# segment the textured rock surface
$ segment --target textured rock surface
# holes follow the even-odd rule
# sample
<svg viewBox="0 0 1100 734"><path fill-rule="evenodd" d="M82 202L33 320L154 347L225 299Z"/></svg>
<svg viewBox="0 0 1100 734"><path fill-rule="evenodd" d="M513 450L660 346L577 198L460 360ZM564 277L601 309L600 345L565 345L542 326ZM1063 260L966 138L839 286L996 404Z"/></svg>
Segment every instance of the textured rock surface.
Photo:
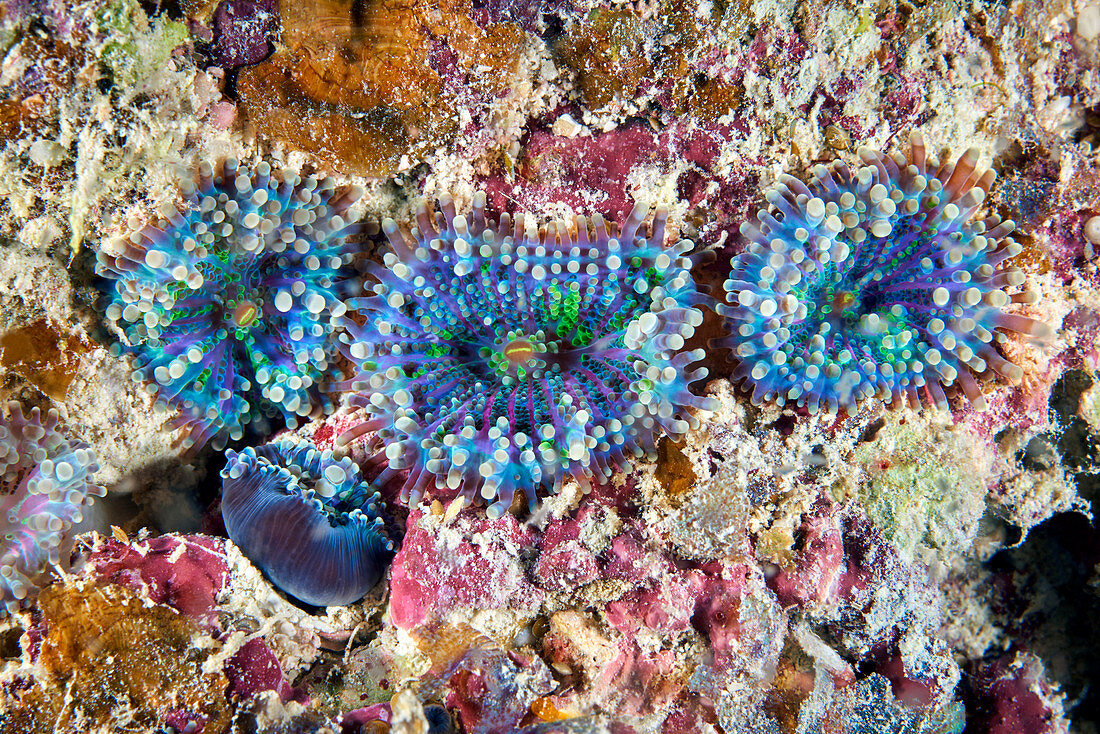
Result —
<svg viewBox="0 0 1100 734"><path fill-rule="evenodd" d="M611 2L604 0L392 2L205 0L183 2L0 0L0 398L58 411L69 433L93 447L106 491L35 606L0 621L0 732L171 729L192 732L638 733L1073 732L1100 728L1100 639L1095 630L1100 539L1088 517L1100 455L1100 243L1100 15L1088 0L859 3L781 0ZM237 160L312 171L366 192L347 215L414 225L417 211L450 194L460 214L484 191L488 215L524 213L534 224L581 215L620 220L639 200L668 209L670 235L696 243L692 277L718 295L769 184L837 159L858 168L860 147L902 153L914 129L945 162L972 148L998 175L979 213L1014 219L1024 288L1036 297L1019 312L1051 327L1050 338L1009 337L997 346L1023 373L1016 386L979 378L985 412L957 400L949 413L865 403L838 417L753 402L732 385L728 350L708 349L711 383L692 388L717 400L715 411L695 411L702 426L585 493L570 480L532 513L518 503L497 519L451 493L431 490L410 508L397 501L402 477L380 489L397 554L384 578L361 602L324 609L293 604L224 535L218 498L224 455L207 449L185 454L171 422L111 343L92 263L173 205L200 161ZM294 429L321 448L347 453L372 478L370 435L341 444L365 419L338 390L327 395L342 408ZM704 347L726 327L710 312L686 348ZM378 228L362 233L357 260L377 259Z"/></svg>

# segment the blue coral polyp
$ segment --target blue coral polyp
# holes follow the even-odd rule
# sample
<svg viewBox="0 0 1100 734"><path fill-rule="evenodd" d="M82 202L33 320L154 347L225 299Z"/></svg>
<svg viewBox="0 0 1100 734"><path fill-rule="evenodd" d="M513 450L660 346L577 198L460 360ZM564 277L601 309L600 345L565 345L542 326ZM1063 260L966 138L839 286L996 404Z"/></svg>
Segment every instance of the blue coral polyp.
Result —
<svg viewBox="0 0 1100 734"><path fill-rule="evenodd" d="M41 577L49 565L58 565L65 535L72 525L82 522L84 510L91 506L95 497L105 495L104 489L92 481L98 469L94 454L87 444L67 438L57 429L58 415L51 409L43 422L37 407L26 416L18 404L10 403L5 417L0 418L0 617L31 603Z"/></svg>
<svg viewBox="0 0 1100 734"><path fill-rule="evenodd" d="M379 493L361 477L360 470L349 458L337 459L330 451L285 438L261 446L226 452L227 463L221 474L223 481L221 511L228 535L244 554L285 593L315 606L347 605L363 597L381 577L391 556L392 544L386 539L379 511Z"/></svg>
<svg viewBox="0 0 1100 734"><path fill-rule="evenodd" d="M394 249L369 271L375 281L368 296L348 302L363 315L362 324L347 318L345 354L359 367L348 384L372 417L341 440L375 431L374 444L383 447L389 473L409 471L401 496L414 504L432 487L490 501L489 517L500 517L520 490L534 509L538 490L556 492L568 475L587 487L590 477L604 478L639 457L652 456L660 432L679 437L696 421L688 409L712 407L709 400L692 395L688 384L705 376L706 369L687 369L703 350L681 351L703 318L696 306L705 301L692 280L687 241L664 246L667 212L658 209L650 236L640 231L648 208L635 207L615 237L600 218L529 228L523 216L486 220L483 195L476 196L470 216L459 216L448 199L434 219L422 210L410 241L390 219L382 224Z"/></svg>
<svg viewBox="0 0 1100 734"><path fill-rule="evenodd" d="M996 346L1012 331L1039 338L1050 332L1044 324L1009 311L1009 304L1034 302L1034 295L1020 289L1026 276L1007 262L1023 249L1010 237L1015 225L994 215L972 222L996 175L976 172L977 151L968 151L953 166L928 158L921 134L913 133L909 158L862 149L859 154L864 165L853 172L842 162L816 166L809 184L788 176L766 194L770 207L758 213L758 222L741 225L749 245L735 260L725 287L728 302L720 307L732 331L723 341L739 362L732 376L751 390L753 403L790 403L835 413L875 398L890 402L904 398L915 407L925 403L947 410L949 393L960 392L979 410L986 406L975 374L992 373L1017 382L1023 371L1003 357Z"/></svg>
<svg viewBox="0 0 1100 734"><path fill-rule="evenodd" d="M347 209L359 195L357 191L336 192L333 182L288 171L276 173L263 161L247 172L233 159L225 162L220 176L204 163L197 187L185 186L183 211L169 204L161 207L159 220L127 237L118 253L99 252L98 272L114 280L106 316L124 334L122 349L132 354L136 380L144 380L162 403L178 407L186 447L198 447L210 441L219 449L228 439L239 440L248 425L280 414L291 426L318 407L329 407L319 388L336 353L332 318L345 312L344 297L355 281L351 260L356 248L346 238L359 228L346 220Z"/></svg>

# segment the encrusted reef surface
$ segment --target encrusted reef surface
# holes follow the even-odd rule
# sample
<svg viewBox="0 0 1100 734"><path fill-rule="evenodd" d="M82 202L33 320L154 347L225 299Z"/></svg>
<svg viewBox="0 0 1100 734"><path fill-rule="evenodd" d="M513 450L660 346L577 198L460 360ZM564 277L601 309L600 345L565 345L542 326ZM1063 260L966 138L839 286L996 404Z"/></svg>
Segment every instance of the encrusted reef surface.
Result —
<svg viewBox="0 0 1100 734"><path fill-rule="evenodd" d="M362 0L0 0L0 732L727 734L1040 734L1100 732L1100 536L1093 521L1100 443L1100 7L1092 0Z"/></svg>

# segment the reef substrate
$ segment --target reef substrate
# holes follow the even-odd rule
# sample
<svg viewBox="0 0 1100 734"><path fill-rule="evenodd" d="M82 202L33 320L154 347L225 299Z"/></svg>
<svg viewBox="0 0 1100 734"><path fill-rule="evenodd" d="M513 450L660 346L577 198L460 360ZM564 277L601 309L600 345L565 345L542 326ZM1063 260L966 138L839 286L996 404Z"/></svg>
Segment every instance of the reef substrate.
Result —
<svg viewBox="0 0 1100 734"><path fill-rule="evenodd" d="M3 544L0 584L0 732L160 731L451 734L864 734L1056 734L1100 727L1099 536L1091 518L1100 450L1100 12L1090 0L929 2L516 0L367 2L266 0L0 0L0 372Z"/></svg>

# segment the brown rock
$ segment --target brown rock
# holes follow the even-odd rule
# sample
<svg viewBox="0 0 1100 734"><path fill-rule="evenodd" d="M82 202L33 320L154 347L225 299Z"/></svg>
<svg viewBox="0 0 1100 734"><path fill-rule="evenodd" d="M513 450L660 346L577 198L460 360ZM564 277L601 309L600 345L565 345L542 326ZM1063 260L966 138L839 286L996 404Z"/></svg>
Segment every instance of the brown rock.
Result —
<svg viewBox="0 0 1100 734"><path fill-rule="evenodd" d="M150 604L136 592L111 584L96 586L72 582L43 589L38 600L44 631L34 682L22 690L2 689L0 731L4 734L41 734L101 730L156 731L170 718L196 722L203 734L215 734L228 730L231 712L224 694L228 684L224 674L203 672L203 663L212 653L212 647L195 647L196 636L203 636L195 624L169 606Z"/></svg>
<svg viewBox="0 0 1100 734"><path fill-rule="evenodd" d="M243 109L255 134L282 140L312 155L329 168L351 174L382 177L414 163L450 140L457 126L457 95L444 85L447 73L469 74L468 84L491 95L503 93L518 63L524 32L512 23L499 23L481 27L470 17L470 0L446 0L428 5L417 0L387 0L363 4L340 0L320 0L306 4L283 0L279 9L283 24L282 47L268 60L243 72L237 84Z"/></svg>

